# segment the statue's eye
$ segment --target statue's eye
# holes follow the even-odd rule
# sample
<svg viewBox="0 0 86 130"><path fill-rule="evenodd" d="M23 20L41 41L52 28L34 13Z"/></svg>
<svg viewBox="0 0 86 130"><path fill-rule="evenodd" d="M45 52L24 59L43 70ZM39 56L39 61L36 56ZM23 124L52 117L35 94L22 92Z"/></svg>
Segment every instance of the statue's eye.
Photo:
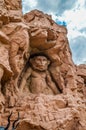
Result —
<svg viewBox="0 0 86 130"><path fill-rule="evenodd" d="M48 61L45 59L43 59L43 61Z"/></svg>

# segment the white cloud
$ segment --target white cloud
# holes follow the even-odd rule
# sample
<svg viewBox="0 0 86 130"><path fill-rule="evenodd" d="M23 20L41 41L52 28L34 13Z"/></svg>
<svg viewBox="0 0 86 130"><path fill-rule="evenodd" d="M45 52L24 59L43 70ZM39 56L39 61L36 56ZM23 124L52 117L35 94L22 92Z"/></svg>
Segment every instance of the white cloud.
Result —
<svg viewBox="0 0 86 130"><path fill-rule="evenodd" d="M86 63L85 60L86 62L86 38L82 36L79 36L77 37L72 40L72 44L70 44L71 49L73 53L72 54L73 59L76 64L85 63Z"/></svg>
<svg viewBox="0 0 86 130"><path fill-rule="evenodd" d="M74 6L76 2L75 0L65 0L65 3L64 0L22 0L23 6L23 13L25 13L32 10L33 9L38 9L46 13L51 13L49 12L58 13L60 15L61 14L65 11L63 10L68 10ZM26 10L25 8L26 6Z"/></svg>
<svg viewBox="0 0 86 130"><path fill-rule="evenodd" d="M37 1L35 0L28 0L28 3L31 8L35 7L37 5Z"/></svg>
<svg viewBox="0 0 86 130"><path fill-rule="evenodd" d="M53 17L54 19L59 18L57 19L66 21L68 30L68 38L71 39L72 39L78 36L85 36L86 38L86 34L85 33L81 33L80 30L81 29L86 27L86 16L85 11L86 13L86 8L84 6L85 0L78 0L75 6L76 7L74 7L70 10L68 10L64 11L64 12L61 16L55 17L56 16Z"/></svg>
<svg viewBox="0 0 86 130"><path fill-rule="evenodd" d="M80 31L81 29L86 27L86 16L85 11L86 13L86 8L84 6L85 0L78 0L77 4L72 10L66 11L63 13L62 17L67 23L68 33L69 31L68 36L70 39L74 38L78 36L82 36L86 37L86 34L85 33L81 33Z"/></svg>
<svg viewBox="0 0 86 130"><path fill-rule="evenodd" d="M85 30L86 26L86 16L85 11L86 13L86 7L85 9L84 4L85 0L78 0L77 5L71 10L67 11L66 10L62 16L65 20L67 23L68 33L68 37L70 45L72 51L73 59L76 64L79 64L86 63L85 60L86 62L86 32L84 31L85 32L79 31L84 28ZM73 49L72 47L73 44Z"/></svg>
<svg viewBox="0 0 86 130"><path fill-rule="evenodd" d="M34 8L37 6L37 0L22 0L23 9L23 13L25 13Z"/></svg>

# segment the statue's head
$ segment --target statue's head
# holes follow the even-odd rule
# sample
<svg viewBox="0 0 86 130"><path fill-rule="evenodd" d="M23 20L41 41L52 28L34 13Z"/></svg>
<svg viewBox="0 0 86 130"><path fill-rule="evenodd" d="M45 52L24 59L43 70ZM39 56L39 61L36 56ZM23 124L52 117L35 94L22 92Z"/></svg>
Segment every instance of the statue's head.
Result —
<svg viewBox="0 0 86 130"><path fill-rule="evenodd" d="M38 56L34 56L34 57L30 59L31 67L32 65L33 69L40 71L44 71L47 70L48 66L50 63L50 62L47 58L46 56L40 55L36 55Z"/></svg>

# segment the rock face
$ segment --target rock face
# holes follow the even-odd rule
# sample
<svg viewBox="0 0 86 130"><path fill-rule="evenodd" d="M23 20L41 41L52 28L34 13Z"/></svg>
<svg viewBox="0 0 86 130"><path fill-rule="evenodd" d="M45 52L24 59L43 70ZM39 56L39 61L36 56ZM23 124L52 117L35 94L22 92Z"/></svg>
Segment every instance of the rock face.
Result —
<svg viewBox="0 0 86 130"><path fill-rule="evenodd" d="M15 0L10 0L12 1L8 0L0 0L0 25L7 24L11 22L17 22L21 21L22 13L22 11L21 0L16 0L16 3Z"/></svg>
<svg viewBox="0 0 86 130"><path fill-rule="evenodd" d="M12 111L12 115L9 117L11 124L15 121L19 124L14 128L20 130L86 130L86 65L75 66L72 60L72 56L67 37L67 29L64 27L57 24L52 20L51 16L43 13L42 11L34 10L24 15L22 14L21 7L21 1L19 0L14 1L6 0L1 0L0 3L0 63L0 126L6 127L8 118L8 117ZM14 126L10 125L10 130L14 127L15 123ZM19 117L17 116L19 111Z"/></svg>

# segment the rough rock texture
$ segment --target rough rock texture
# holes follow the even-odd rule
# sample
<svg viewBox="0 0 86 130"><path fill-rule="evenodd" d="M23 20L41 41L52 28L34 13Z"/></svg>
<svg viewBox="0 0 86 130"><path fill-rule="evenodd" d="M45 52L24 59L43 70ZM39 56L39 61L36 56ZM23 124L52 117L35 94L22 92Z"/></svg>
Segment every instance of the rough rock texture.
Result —
<svg viewBox="0 0 86 130"><path fill-rule="evenodd" d="M11 112L13 113L10 118L11 122L10 130L12 127L12 123L16 120L18 116L19 111L19 117L18 124L16 129L19 130L86 130L86 65L75 66L72 60L72 56L67 37L67 29L64 27L57 24L53 21L51 16L43 13L42 11L34 10L24 15L22 14L21 7L21 1L19 0L14 1L6 0L1 0L0 3L0 126L6 126L8 121L7 120Z"/></svg>
<svg viewBox="0 0 86 130"><path fill-rule="evenodd" d="M13 0L9 1L11 0L0 0L0 26L4 25L2 24L7 24L11 22L17 22L21 21L22 13L22 11L21 0L15 0L17 1Z"/></svg>

